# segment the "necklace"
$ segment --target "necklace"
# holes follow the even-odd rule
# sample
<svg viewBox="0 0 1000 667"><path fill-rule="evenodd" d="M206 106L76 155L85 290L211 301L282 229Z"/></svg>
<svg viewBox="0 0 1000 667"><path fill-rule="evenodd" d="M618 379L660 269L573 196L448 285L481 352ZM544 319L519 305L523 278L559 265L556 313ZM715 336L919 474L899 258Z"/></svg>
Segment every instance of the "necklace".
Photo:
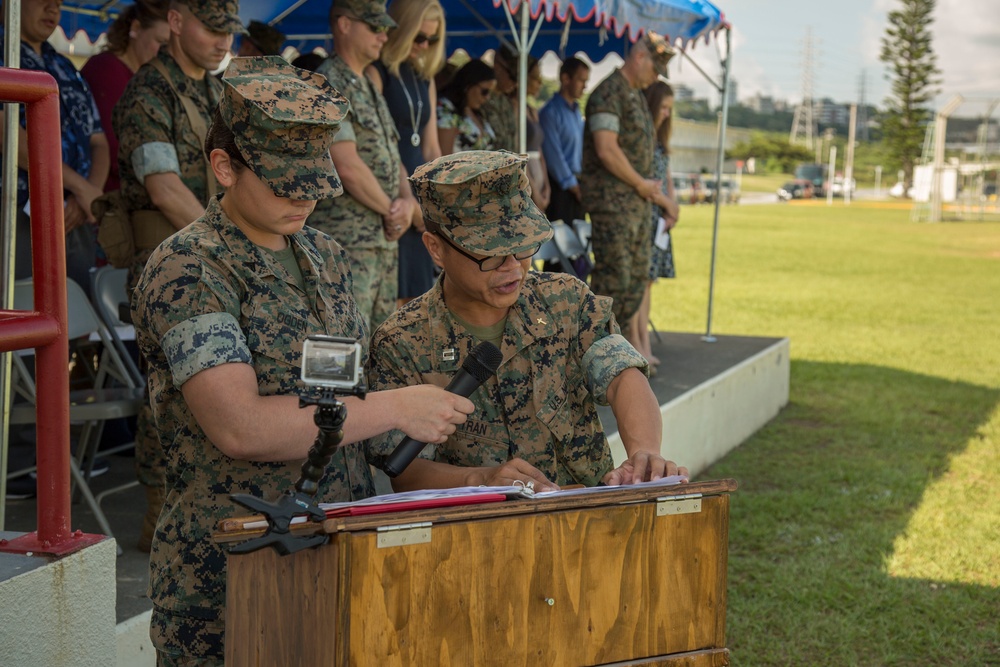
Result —
<svg viewBox="0 0 1000 667"><path fill-rule="evenodd" d="M422 115L423 101L416 75L410 66L411 75L414 85L414 92L417 97L418 103L416 112L406 84L400 75L400 83L407 100L410 114L411 124L413 131L410 139L411 143L414 147L419 147L421 143L421 139L418 126L418 121Z"/></svg>

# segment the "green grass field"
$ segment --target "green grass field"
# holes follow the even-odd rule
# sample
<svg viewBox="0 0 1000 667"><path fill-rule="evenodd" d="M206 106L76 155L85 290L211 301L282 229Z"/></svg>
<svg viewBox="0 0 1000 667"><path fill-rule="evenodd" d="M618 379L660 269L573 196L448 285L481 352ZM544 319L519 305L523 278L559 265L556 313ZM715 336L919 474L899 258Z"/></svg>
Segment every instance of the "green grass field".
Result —
<svg viewBox="0 0 1000 667"><path fill-rule="evenodd" d="M792 351L790 403L771 423L702 475L703 479L734 477L741 487L732 495L727 630L734 665L884 666L1000 665L1000 223L911 223L905 206L872 203L826 207L824 202L725 207L720 218L713 333L789 337ZM711 207L685 207L674 237L679 278L659 281L653 291L653 320L661 330L705 332L712 219Z"/></svg>

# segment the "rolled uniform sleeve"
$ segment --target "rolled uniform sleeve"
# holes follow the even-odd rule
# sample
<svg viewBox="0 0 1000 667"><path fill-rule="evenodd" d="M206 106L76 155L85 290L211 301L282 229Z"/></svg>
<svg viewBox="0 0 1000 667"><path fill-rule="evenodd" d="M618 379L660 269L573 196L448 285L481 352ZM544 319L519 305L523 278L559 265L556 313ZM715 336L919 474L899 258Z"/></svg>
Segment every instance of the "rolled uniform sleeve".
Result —
<svg viewBox="0 0 1000 667"><path fill-rule="evenodd" d="M177 154L173 132L173 121L168 103L154 94L140 94L130 89L115 106L114 121L119 141L120 167L131 167L139 183L144 183L145 177L151 174L172 172L180 174L179 159ZM128 163L124 163L127 155Z"/></svg>
<svg viewBox="0 0 1000 667"><path fill-rule="evenodd" d="M165 142L150 142L137 147L131 154L131 161L134 173L139 182L145 185L145 178L149 175L163 173L175 173L180 175L180 167L175 145Z"/></svg>
<svg viewBox="0 0 1000 667"><path fill-rule="evenodd" d="M608 405L607 390L614 379L624 370L634 367L639 369L648 376L648 362L620 333L620 329L612 313L612 298L599 296L587 290L580 307L579 320L581 328L579 340L582 352L581 364L589 392L598 405Z"/></svg>
<svg viewBox="0 0 1000 667"><path fill-rule="evenodd" d="M350 142L357 143L357 138L352 123L343 121L338 132L335 136L333 143Z"/></svg>
<svg viewBox="0 0 1000 667"><path fill-rule="evenodd" d="M588 121L591 132L606 130L611 131L617 134L620 132L620 117L614 113L604 112L594 114L588 118Z"/></svg>
<svg viewBox="0 0 1000 667"><path fill-rule="evenodd" d="M179 388L189 379L199 372L225 363L251 363L251 354L237 320L228 313L206 313L186 320L169 330L162 338L161 345L172 373L174 386Z"/></svg>
<svg viewBox="0 0 1000 667"><path fill-rule="evenodd" d="M184 252L173 252L160 257L156 264L147 267L136 293L136 306L133 311L141 315L140 325L160 346L171 373L174 386L178 388L200 371L228 363L251 363L251 353L239 324L240 312L240 299L216 268Z"/></svg>

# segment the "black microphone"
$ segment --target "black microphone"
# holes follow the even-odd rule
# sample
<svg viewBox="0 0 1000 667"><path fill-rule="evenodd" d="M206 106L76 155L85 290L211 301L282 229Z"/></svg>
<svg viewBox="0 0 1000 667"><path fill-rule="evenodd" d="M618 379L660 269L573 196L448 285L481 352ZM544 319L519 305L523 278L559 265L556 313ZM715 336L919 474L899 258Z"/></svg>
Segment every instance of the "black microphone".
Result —
<svg viewBox="0 0 1000 667"><path fill-rule="evenodd" d="M490 342L482 342L473 349L445 389L450 392L467 398L484 382L496 372L502 360L502 352ZM385 468L386 474L392 478L397 477L415 459L426 444L415 440L407 436L397 446L388 458Z"/></svg>

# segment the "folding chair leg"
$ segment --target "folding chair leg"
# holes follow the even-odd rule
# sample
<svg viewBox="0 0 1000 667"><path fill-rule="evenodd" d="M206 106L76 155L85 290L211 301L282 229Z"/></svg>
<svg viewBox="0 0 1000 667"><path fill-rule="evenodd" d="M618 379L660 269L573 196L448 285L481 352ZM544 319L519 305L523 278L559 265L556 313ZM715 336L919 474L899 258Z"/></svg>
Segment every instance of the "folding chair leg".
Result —
<svg viewBox="0 0 1000 667"><path fill-rule="evenodd" d="M661 337L652 320L649 320L649 328L653 333L657 343L662 343Z"/></svg>

